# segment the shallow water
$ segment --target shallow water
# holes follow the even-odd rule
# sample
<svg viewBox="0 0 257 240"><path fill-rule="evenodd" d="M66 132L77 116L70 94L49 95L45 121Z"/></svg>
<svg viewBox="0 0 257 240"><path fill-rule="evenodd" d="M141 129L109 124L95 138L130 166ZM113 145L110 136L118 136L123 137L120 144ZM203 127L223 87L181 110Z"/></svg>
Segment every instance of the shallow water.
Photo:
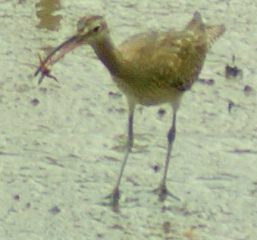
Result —
<svg viewBox="0 0 257 240"><path fill-rule="evenodd" d="M256 16L257 4L252 1L176 1L114 1L37 1L23 0L7 1L1 0L0 5L0 64L1 68L0 85L0 168L0 239L10 240L15 239L130 239L195 239L212 240L245 239L255 240L257 233L257 205L256 201L257 187L256 168L257 164L256 93ZM55 46L74 33L77 19L83 15L94 14L104 15L108 22L115 42L119 43L127 37L142 31L175 28L182 28L188 21L195 10L199 10L206 21L212 23L225 23L227 31L215 44L208 55L200 78L215 80L213 85L198 83L184 97L178 114L177 135L168 178L168 188L182 199L182 203L170 199L161 204L152 190L157 187L161 178L166 148L166 132L169 127L171 111L168 105L148 108L139 107L136 112L135 127L135 149L129 160L121 186L122 194L119 214L102 204L105 196L110 193L120 167L125 139L127 112L125 100L110 79L109 75L89 47L78 48L53 67L53 72L59 83L46 78L40 87L33 75L38 61L38 52L42 55L50 48ZM233 53L236 57L236 65L243 70L243 79L224 79L225 64L230 64ZM161 118L158 112L161 107L167 112ZM253 91L244 91L246 84L251 87ZM233 102L230 114L227 106ZM154 171L155 166L160 167L160 171Z"/></svg>

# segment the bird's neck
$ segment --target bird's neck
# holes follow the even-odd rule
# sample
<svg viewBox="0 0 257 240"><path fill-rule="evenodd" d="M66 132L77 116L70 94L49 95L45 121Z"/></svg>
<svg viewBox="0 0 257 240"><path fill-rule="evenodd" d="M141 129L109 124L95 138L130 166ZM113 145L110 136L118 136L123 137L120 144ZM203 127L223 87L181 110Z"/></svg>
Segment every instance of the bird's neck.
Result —
<svg viewBox="0 0 257 240"><path fill-rule="evenodd" d="M95 43L92 46L95 52L98 57L106 67L112 75L117 76L118 76L123 72L123 68L124 68L126 64L125 63L123 60L122 55L115 47L113 43L110 38L111 37L106 37L100 41Z"/></svg>

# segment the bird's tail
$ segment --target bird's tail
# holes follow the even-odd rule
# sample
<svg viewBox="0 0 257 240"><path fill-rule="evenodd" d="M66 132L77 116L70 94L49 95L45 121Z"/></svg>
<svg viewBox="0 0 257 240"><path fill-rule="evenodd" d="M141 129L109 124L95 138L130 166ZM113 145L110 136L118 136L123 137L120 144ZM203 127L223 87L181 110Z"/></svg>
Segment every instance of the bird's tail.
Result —
<svg viewBox="0 0 257 240"><path fill-rule="evenodd" d="M187 30L196 31L201 31L206 33L207 41L208 46L211 46L212 43L225 32L225 27L222 23L222 25L205 25L203 21L202 20L201 14L197 11L196 11L193 16L192 20L187 24L186 28Z"/></svg>
<svg viewBox="0 0 257 240"><path fill-rule="evenodd" d="M195 11L192 19L187 25L185 29L188 30L204 30L204 24L202 20L201 14L197 11L196 12Z"/></svg>
<svg viewBox="0 0 257 240"><path fill-rule="evenodd" d="M212 26L207 25L205 26L208 46L211 46L211 44L225 32L225 27L222 23L221 25L210 25Z"/></svg>

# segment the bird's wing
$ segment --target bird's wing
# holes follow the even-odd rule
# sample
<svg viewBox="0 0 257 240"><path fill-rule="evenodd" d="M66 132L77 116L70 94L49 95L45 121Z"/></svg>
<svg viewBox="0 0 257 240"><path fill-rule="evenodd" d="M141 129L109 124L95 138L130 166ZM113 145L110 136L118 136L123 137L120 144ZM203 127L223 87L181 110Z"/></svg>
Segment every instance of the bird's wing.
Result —
<svg viewBox="0 0 257 240"><path fill-rule="evenodd" d="M147 82L153 81L157 82L164 87L167 87L167 85L176 87L187 88L191 86L191 82L189 82L188 77L193 75L192 71L202 64L205 56L206 48L206 40L205 35L199 34L195 34L191 31L169 31L171 32L161 33L154 32L148 33L144 33L134 36L127 41L121 44L120 49L121 53L127 61L132 62L139 67L141 72L145 72L146 80ZM198 56L202 54L204 57ZM198 51L202 49L202 51Z"/></svg>

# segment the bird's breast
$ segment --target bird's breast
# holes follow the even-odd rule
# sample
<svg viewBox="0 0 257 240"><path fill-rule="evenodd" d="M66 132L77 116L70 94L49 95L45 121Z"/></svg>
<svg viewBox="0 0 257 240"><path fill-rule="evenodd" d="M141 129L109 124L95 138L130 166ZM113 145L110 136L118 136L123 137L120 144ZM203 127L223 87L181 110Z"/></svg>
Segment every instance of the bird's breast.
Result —
<svg viewBox="0 0 257 240"><path fill-rule="evenodd" d="M136 80L131 79L131 81L125 81L125 80L118 77L113 77L114 82L116 83L118 87L128 98L133 99L134 102L143 105L147 106L156 105L167 102L174 103L179 101L184 92L183 90L169 86L164 86L160 83L163 81L156 81L148 82L144 83L144 81L140 81L140 79Z"/></svg>

